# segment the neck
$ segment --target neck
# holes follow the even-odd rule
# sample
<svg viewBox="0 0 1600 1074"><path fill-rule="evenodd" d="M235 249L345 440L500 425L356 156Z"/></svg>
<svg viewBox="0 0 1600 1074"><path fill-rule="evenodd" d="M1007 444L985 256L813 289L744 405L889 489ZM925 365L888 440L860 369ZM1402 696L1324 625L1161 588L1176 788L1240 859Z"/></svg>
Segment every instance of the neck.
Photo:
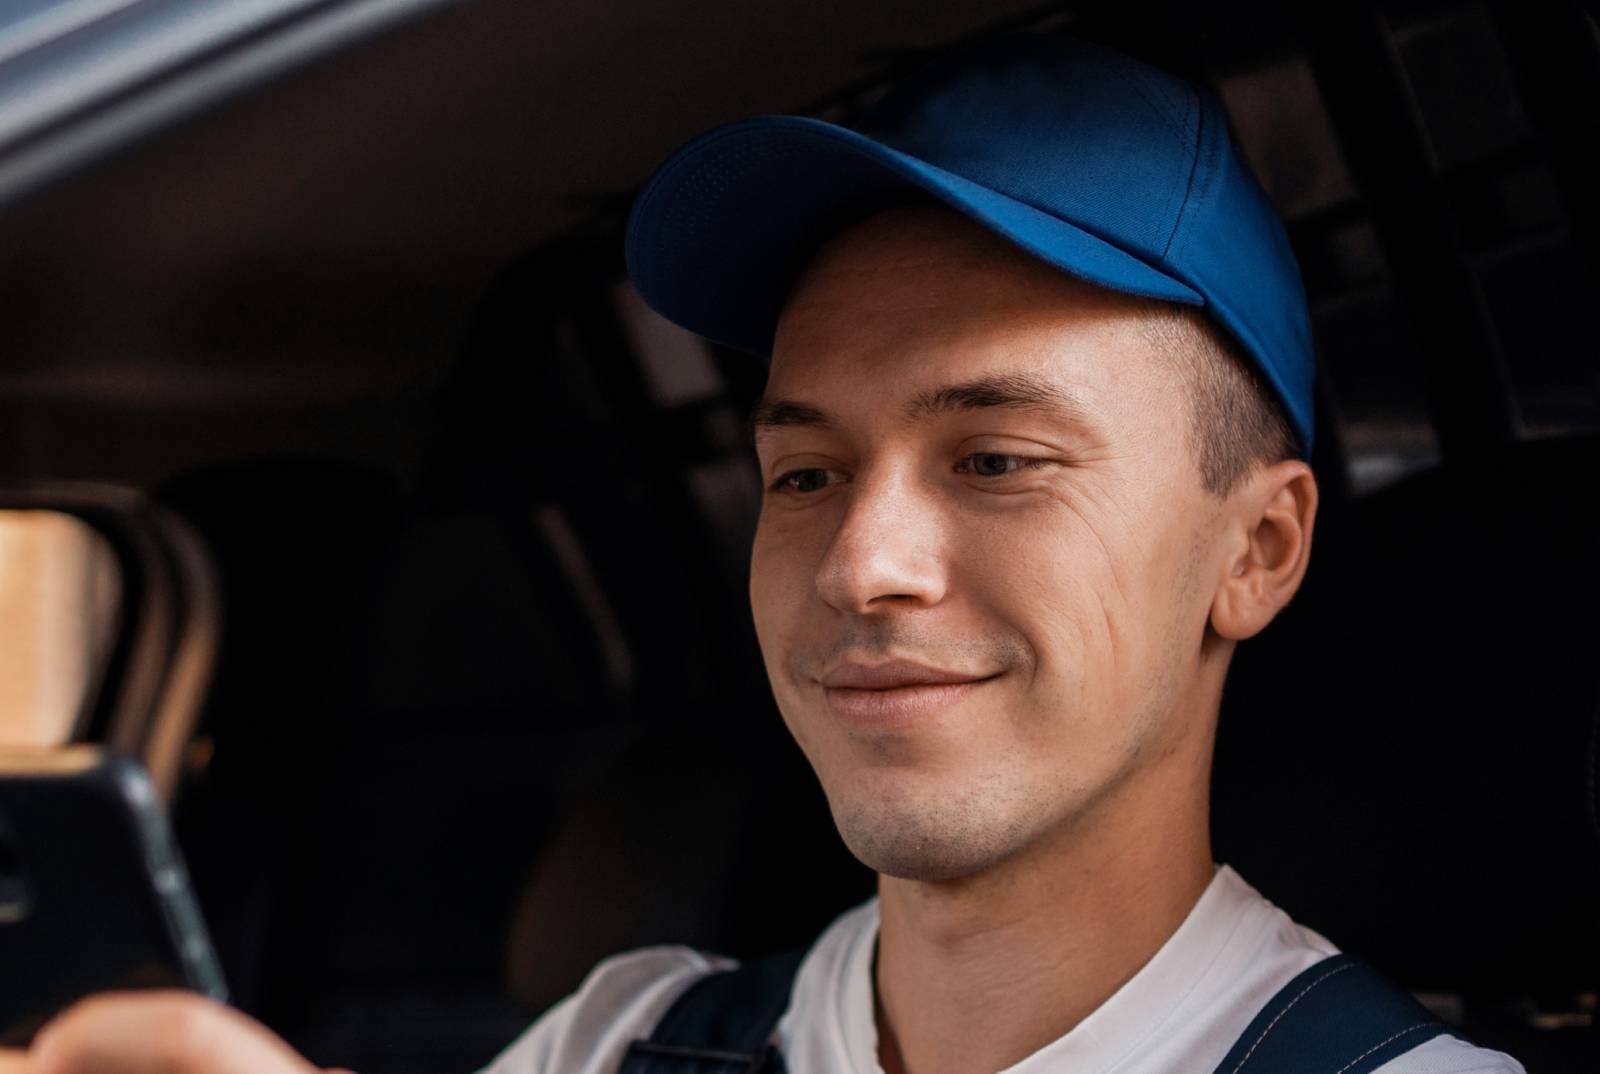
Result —
<svg viewBox="0 0 1600 1074"><path fill-rule="evenodd" d="M886 1074L948 1074L1003 1071L1072 1029L1138 971L1181 924L1213 877L1207 805L1210 743L1200 759L1180 750L1127 777L1089 811L989 870L953 881L931 883L880 876L881 921L875 969L880 1058Z"/></svg>

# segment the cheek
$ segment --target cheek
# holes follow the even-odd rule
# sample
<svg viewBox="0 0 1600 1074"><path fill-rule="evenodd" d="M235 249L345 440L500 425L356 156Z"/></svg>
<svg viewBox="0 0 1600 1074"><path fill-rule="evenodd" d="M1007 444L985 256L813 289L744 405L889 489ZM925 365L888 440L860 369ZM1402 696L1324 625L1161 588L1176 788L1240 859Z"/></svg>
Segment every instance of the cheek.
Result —
<svg viewBox="0 0 1600 1074"><path fill-rule="evenodd" d="M752 614L762 652L770 673L775 671L809 606L809 598L814 589L815 564L799 535L789 527L771 524L764 516L758 523L752 546L749 591ZM774 688L780 686L775 677Z"/></svg>
<svg viewBox="0 0 1600 1074"><path fill-rule="evenodd" d="M785 726L820 777L833 771L838 746L809 711L811 704L796 681L790 661L808 639L808 621L818 613L815 583L816 561L802 535L781 524L776 525L760 520L752 546L749 594L756 633L772 694Z"/></svg>
<svg viewBox="0 0 1600 1074"><path fill-rule="evenodd" d="M751 555L749 586L749 600L759 643L770 668L772 651L781 627L781 610L786 602L781 599L780 595L787 583L780 573L784 564L783 557L776 554L771 541L763 535L763 527L758 524Z"/></svg>
<svg viewBox="0 0 1600 1074"><path fill-rule="evenodd" d="M1022 633L1035 654L1034 681L1029 685L1041 717L1070 713L1074 722L1102 722L1122 709L1148 661L1146 630L1149 610L1140 571L1130 569L1144 551L1114 526L1078 512L1056 512L1045 526L1027 534L1013 534L997 547L1010 549L1005 556L976 561L972 569L989 595L987 601Z"/></svg>

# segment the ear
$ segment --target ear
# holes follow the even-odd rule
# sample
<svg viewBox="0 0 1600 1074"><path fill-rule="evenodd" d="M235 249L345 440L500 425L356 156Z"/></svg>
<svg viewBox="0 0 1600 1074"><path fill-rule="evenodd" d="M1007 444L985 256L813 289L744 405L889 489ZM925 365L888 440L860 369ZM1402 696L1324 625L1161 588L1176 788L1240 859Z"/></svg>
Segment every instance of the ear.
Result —
<svg viewBox="0 0 1600 1074"><path fill-rule="evenodd" d="M1224 510L1228 553L1211 611L1210 624L1221 637L1236 641L1251 637L1263 629L1288 602L1300 586L1309 561L1312 533L1318 502L1318 490L1309 466L1296 458L1257 470L1229 496Z"/></svg>

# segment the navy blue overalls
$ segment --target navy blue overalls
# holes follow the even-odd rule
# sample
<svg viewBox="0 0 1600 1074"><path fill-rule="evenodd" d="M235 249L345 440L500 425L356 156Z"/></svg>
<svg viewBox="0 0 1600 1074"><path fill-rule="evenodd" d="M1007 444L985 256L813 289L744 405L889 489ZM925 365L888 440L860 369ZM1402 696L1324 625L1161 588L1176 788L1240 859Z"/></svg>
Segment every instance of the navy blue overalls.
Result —
<svg viewBox="0 0 1600 1074"><path fill-rule="evenodd" d="M1430 1038L1454 1031L1408 994L1359 961L1341 953L1315 964L1290 981L1250 1023L1214 1074L1365 1074ZM618 1074L785 1074L783 1058L769 1041L786 1007L803 952L791 952L712 974L695 983L665 1014L649 1038L631 1043Z"/></svg>

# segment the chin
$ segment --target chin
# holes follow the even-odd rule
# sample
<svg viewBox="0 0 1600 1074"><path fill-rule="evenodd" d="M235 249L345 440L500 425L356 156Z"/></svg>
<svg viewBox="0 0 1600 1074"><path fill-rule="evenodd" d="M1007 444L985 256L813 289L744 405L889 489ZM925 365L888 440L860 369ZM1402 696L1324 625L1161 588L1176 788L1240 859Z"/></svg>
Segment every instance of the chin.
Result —
<svg viewBox="0 0 1600 1074"><path fill-rule="evenodd" d="M830 795L830 806L841 837L854 856L874 871L891 877L928 882L952 881L983 872L1019 851L1033 837L1032 810L1020 809L1015 795L996 794L993 788L985 793L959 792L929 795L922 801L909 796L852 796L846 801Z"/></svg>

